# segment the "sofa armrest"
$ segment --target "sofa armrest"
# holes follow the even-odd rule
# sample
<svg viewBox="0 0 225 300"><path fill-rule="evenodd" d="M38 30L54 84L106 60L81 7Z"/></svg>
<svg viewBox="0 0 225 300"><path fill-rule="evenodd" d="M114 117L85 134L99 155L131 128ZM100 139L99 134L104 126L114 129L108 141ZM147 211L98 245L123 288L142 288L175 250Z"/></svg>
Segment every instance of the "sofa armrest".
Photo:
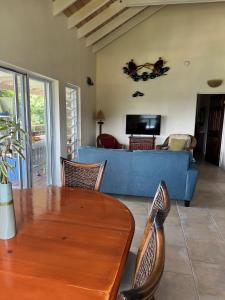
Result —
<svg viewBox="0 0 225 300"><path fill-rule="evenodd" d="M198 171L195 164L191 164L191 165L187 172L186 185L185 196L185 200L190 201L191 201L192 198L194 193L197 181L198 173Z"/></svg>

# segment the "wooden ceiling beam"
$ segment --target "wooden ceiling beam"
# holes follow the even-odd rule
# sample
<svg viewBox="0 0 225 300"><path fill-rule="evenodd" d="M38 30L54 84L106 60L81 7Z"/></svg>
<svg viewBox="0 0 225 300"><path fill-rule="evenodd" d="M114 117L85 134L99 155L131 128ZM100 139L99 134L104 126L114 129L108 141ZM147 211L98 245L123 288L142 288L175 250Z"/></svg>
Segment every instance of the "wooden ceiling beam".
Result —
<svg viewBox="0 0 225 300"><path fill-rule="evenodd" d="M76 12L68 18L68 28L70 29L74 27L82 21L84 20L99 9L110 1L111 0L92 0L83 7Z"/></svg>
<svg viewBox="0 0 225 300"><path fill-rule="evenodd" d="M111 18L125 8L124 4L123 4L118 1L111 4L111 5L88 22L86 23L77 30L77 34L78 38L81 38L85 36L96 29L99 26Z"/></svg>
<svg viewBox="0 0 225 300"><path fill-rule="evenodd" d="M133 7L126 10L108 23L92 34L86 38L86 46L89 46L95 43L102 38L117 28L136 15L146 8L145 6L143 7Z"/></svg>
<svg viewBox="0 0 225 300"><path fill-rule="evenodd" d="M55 16L61 13L66 9L73 4L79 0L55 0L53 3L53 16Z"/></svg>
<svg viewBox="0 0 225 300"><path fill-rule="evenodd" d="M105 37L103 38L95 44L94 44L92 48L93 52L96 52L100 50L105 47L124 34L133 28L140 23L152 16L160 10L166 6L153 6L145 9L141 12L113 31Z"/></svg>
<svg viewBox="0 0 225 300"><path fill-rule="evenodd" d="M155 5L161 5L180 4L194 4L201 3L220 2L225 2L224 0L121 0L124 5L128 7L134 6L138 6L142 5L144 6Z"/></svg>

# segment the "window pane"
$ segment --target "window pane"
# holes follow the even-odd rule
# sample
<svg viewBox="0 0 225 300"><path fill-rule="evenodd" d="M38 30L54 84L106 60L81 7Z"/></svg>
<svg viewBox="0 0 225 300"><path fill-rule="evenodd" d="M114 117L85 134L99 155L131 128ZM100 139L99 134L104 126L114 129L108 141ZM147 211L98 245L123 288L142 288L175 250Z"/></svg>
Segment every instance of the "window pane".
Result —
<svg viewBox="0 0 225 300"><path fill-rule="evenodd" d="M67 122L67 155L69 159L75 159L75 152L77 148L80 143L79 130L79 106L78 108L79 100L79 91L78 87L66 87L66 102Z"/></svg>
<svg viewBox="0 0 225 300"><path fill-rule="evenodd" d="M47 151L46 150L46 111L45 100L46 102L45 95L46 95L45 90L45 83L42 81L31 79L29 80L30 96L30 110L31 128L32 150L32 177L33 185L38 187L47 185L46 166L47 161L46 156Z"/></svg>
<svg viewBox="0 0 225 300"><path fill-rule="evenodd" d="M0 70L0 118L13 118L18 117L16 113L16 101L15 80L15 74L11 72ZM16 166L13 171L12 171L8 169L9 179L13 186L14 187L19 188L20 186L19 177L20 179L19 172L19 162L17 152L13 151L12 156L12 158L8 158L10 164L13 165L15 164Z"/></svg>

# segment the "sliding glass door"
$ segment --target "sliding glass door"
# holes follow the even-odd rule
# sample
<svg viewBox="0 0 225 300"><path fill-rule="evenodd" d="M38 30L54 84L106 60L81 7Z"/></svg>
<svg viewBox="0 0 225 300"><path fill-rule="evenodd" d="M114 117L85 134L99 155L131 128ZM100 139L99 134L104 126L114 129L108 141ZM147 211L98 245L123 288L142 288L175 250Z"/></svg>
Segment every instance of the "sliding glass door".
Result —
<svg viewBox="0 0 225 300"><path fill-rule="evenodd" d="M24 98L23 79L23 75L6 70L0 68L0 117L5 119L12 118L16 119L17 121L21 121L21 125L24 129L23 107L22 102ZM22 187L24 179L22 172L22 163L16 152L12 153L12 158L16 165L14 172L10 171L9 177L14 187Z"/></svg>
<svg viewBox="0 0 225 300"><path fill-rule="evenodd" d="M30 131L29 129L30 134L31 146L32 150L30 154L31 154L31 167L32 179L31 185L35 187L39 187L44 186L51 184L51 163L50 159L51 147L51 142L49 139L50 135L47 135L51 129L48 122L50 115L49 109L50 97L50 83L39 79L29 78L29 98L28 113L30 124Z"/></svg>
<svg viewBox="0 0 225 300"><path fill-rule="evenodd" d="M26 143L24 143L24 149L26 160L24 161L18 157L16 153L13 153L13 157L16 163L16 168L14 173L10 172L10 179L14 187L22 188L23 187L39 187L51 184L51 165L51 150L51 114L50 110L51 106L51 82L37 78L30 77L26 74L23 74L2 68L0 68L0 118L16 118L16 120L20 122L21 126L27 133Z"/></svg>

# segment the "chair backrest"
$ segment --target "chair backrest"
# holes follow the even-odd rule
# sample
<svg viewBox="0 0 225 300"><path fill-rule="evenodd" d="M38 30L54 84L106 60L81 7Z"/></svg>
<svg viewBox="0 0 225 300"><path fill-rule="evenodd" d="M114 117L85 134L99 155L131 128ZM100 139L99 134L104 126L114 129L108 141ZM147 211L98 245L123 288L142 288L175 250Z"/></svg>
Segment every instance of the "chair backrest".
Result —
<svg viewBox="0 0 225 300"><path fill-rule="evenodd" d="M148 217L144 231L143 237L142 237L139 248L137 253L136 264L136 269L138 265L141 257L142 250L145 244L147 236L151 230L152 226L153 223L157 214L161 217L161 223L163 224L170 210L170 200L168 192L166 185L164 181L161 181L158 187L154 197L153 201L149 210Z"/></svg>
<svg viewBox="0 0 225 300"><path fill-rule="evenodd" d="M146 238L144 245L141 252L141 256L138 265L137 265L132 289L127 291L123 291L118 297L118 299L123 299L121 296L128 300L136 300L153 299L156 290L158 286L163 273L164 268L165 256L165 242L162 218L161 212L160 211L155 215L155 219L149 232Z"/></svg>
<svg viewBox="0 0 225 300"><path fill-rule="evenodd" d="M92 164L87 164L79 163L65 159L66 158L61 158L62 168L62 182L63 186L72 187L77 187L86 189L99 191L101 184L106 164L107 160L100 163Z"/></svg>
<svg viewBox="0 0 225 300"><path fill-rule="evenodd" d="M120 148L120 144L118 142L116 138L109 134L100 134L97 138L97 147L105 148L114 149Z"/></svg>
<svg viewBox="0 0 225 300"><path fill-rule="evenodd" d="M151 206L149 210L149 217L151 222L155 221L154 220L155 215L159 209L162 213L163 221L164 222L170 210L170 200L168 190L165 182L163 181L161 181L158 187L155 195Z"/></svg>

